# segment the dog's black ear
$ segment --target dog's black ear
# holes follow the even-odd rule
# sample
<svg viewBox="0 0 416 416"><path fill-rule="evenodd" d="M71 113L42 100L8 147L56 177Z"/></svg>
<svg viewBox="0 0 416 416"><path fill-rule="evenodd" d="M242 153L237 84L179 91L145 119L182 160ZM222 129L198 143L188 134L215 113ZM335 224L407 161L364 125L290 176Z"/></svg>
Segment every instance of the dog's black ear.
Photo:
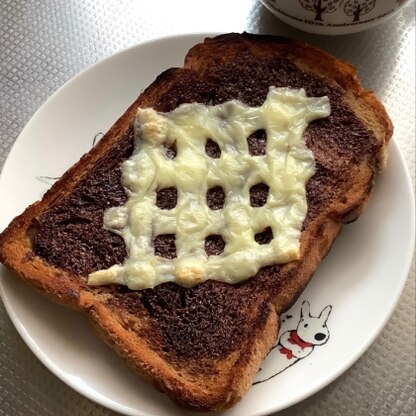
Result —
<svg viewBox="0 0 416 416"><path fill-rule="evenodd" d="M301 313L300 315L301 319L307 316L308 317L310 317L310 305L308 301L304 301L302 304L301 309Z"/></svg>
<svg viewBox="0 0 416 416"><path fill-rule="evenodd" d="M323 309L318 318L326 323L327 320L332 310L332 306L330 304Z"/></svg>

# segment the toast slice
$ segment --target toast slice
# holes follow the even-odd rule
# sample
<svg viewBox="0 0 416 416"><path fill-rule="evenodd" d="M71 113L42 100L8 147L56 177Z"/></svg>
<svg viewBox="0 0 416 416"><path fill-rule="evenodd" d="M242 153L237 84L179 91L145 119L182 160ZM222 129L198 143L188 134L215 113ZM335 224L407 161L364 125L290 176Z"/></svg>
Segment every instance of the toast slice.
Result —
<svg viewBox="0 0 416 416"><path fill-rule="evenodd" d="M372 92L364 91L352 66L301 42L284 38L243 33L221 35L194 46L187 54L183 67L167 69L140 95L95 147L61 177L43 197L14 219L0 237L0 260L12 271L55 301L84 313L102 337L145 379L180 405L200 411L220 410L231 407L247 392L261 363L276 340L280 316L294 303L331 247L343 224L353 221L361 214L370 197L375 177L384 167L388 142L392 134L392 124L383 106ZM123 238L103 228L103 215L107 207L125 204L126 196L121 180L121 164L134 152L134 120L137 107L152 107L161 112L168 112L183 103L196 102L213 105L236 98L251 106L261 106L271 85L305 89L309 96L328 96L331 104L331 116L310 123L304 137L315 158L315 173L307 185L308 211L302 227L300 260L264 267L253 277L234 285L209 280L192 288L185 288L173 283L165 283L150 289L134 291L120 285L92 286L87 285L87 274L123 261L127 254ZM169 241L154 241L162 255L169 250ZM176 150L169 147L167 154Z"/></svg>

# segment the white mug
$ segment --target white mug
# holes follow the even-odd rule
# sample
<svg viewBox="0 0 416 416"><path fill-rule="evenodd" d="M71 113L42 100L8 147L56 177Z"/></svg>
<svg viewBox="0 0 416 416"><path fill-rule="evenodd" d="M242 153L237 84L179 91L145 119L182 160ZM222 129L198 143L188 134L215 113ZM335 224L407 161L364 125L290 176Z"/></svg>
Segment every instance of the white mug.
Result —
<svg viewBox="0 0 416 416"><path fill-rule="evenodd" d="M305 31L318 34L331 35L346 34L353 33L368 29L381 23L393 16L408 0L261 0L266 7L281 20L292 26Z"/></svg>

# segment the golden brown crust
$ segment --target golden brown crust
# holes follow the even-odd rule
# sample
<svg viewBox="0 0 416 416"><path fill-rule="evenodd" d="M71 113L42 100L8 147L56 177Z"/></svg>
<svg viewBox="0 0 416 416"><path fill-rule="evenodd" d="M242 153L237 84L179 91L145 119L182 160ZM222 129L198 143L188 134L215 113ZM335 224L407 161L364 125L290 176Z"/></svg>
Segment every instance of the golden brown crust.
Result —
<svg viewBox="0 0 416 416"><path fill-rule="evenodd" d="M67 306L84 312L91 321L99 334L144 377L182 406L203 411L224 409L230 407L243 397L249 388L261 362L274 343L277 335L279 315L290 307L307 284L320 262L328 252L342 225L357 218L369 200L375 173L383 168L387 144L392 134L392 124L383 106L372 92L364 91L352 66L302 42L266 36L228 34L214 38L192 48L186 56L184 69L170 69L161 74L152 85L148 87L114 125L96 147L65 173L61 179L47 192L42 200L30 206L23 214L16 218L0 236L0 260L10 269L51 298ZM89 170L109 152L120 137L126 132L134 117L137 106L153 106L186 73L197 73L201 78L213 76L215 68L234 60L241 53L251 53L253 61L272 56L283 56L305 72L325 79L327 83L342 92L342 99L374 136L378 144L371 158L372 162L351 165L356 180L343 192L343 197L331 201L322 208L322 213L311 220L301 237L301 260L283 266L285 271L292 276L272 298L260 298L253 306L253 325L244 342L237 346L231 354L213 360L212 366L218 374L208 378L201 374L196 374L186 367L180 369L173 363L161 356L149 338L136 335L148 331L150 327L149 318L135 317L127 311L110 305L107 301L112 293L89 288L84 278L75 276L48 263L33 253L31 233L36 232L37 222L40 215L72 193ZM324 159L329 156L319 155Z"/></svg>

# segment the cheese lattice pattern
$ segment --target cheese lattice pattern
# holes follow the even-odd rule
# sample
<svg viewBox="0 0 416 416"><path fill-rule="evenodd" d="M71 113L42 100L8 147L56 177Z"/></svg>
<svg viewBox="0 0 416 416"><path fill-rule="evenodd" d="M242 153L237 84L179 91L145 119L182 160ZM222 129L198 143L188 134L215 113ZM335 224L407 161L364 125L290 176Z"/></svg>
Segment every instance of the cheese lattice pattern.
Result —
<svg viewBox="0 0 416 416"><path fill-rule="evenodd" d="M286 88L271 88L265 101L261 107L249 107L238 101L231 101L215 106L208 106L194 103L181 105L170 113L159 113L150 108L138 110L135 124L136 146L134 155L123 164L122 182L128 194L126 205L109 209L105 215L105 224L107 228L123 236L128 250L128 257L123 264L92 273L89 277L89 284L123 283L133 290L147 288L170 281L189 287L208 279L220 280L231 284L251 277L263 266L291 261L298 258L301 228L307 209L305 185L314 172L314 160L303 139L303 134L309 122L330 115L330 106L328 97L311 98L306 96L305 91ZM155 256L152 244L155 235L175 234L176 258L168 259ZM261 129L265 130L267 139L265 156L250 155L247 137ZM173 209L161 209L156 206L156 191L171 187L177 188L177 203ZM218 186L222 187L226 196L224 208L212 211L207 205L206 197L208 190ZM269 186L269 192L265 206L250 207L250 188L259 183ZM222 255L208 256L205 251L205 239L211 235L221 235L226 244ZM219 158L208 157L205 146L208 139L214 140L222 151ZM254 236L270 226L274 238L267 244L256 243ZM167 159L165 145L176 145L177 156L173 159Z"/></svg>

